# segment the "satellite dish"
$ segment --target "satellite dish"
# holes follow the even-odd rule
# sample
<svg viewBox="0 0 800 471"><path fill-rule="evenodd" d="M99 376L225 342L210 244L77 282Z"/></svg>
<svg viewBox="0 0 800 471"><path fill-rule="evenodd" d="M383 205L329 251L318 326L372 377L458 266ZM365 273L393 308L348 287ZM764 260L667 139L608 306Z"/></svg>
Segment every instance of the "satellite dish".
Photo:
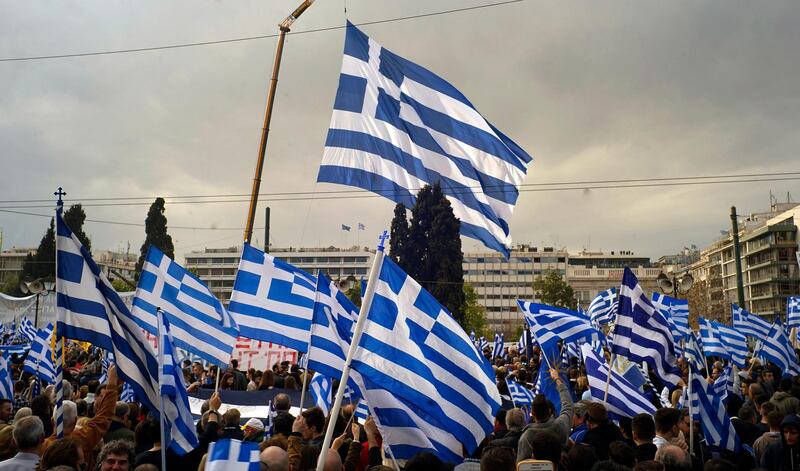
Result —
<svg viewBox="0 0 800 471"><path fill-rule="evenodd" d="M41 280L37 279L30 283L28 287L31 293L36 294L40 294L44 289L44 285Z"/></svg>
<svg viewBox="0 0 800 471"><path fill-rule="evenodd" d="M20 291L24 294L29 294L29 292L28 283L24 281L20 281L19 286Z"/></svg>

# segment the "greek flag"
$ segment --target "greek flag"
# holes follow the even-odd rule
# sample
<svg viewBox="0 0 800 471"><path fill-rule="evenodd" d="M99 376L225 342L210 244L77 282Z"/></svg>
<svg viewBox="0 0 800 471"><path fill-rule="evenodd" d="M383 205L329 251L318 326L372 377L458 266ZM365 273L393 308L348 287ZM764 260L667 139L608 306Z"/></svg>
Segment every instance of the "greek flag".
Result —
<svg viewBox="0 0 800 471"><path fill-rule="evenodd" d="M690 365L694 367L696 372L700 372L705 366L703 350L698 341L697 333L694 333L685 338L685 342L684 353Z"/></svg>
<svg viewBox="0 0 800 471"><path fill-rule="evenodd" d="M797 362L797 357L785 333L785 331L780 319L776 319L765 339L762 342L760 350L753 356L764 358L772 362L779 367L782 372L795 375L800 374L800 367Z"/></svg>
<svg viewBox="0 0 800 471"><path fill-rule="evenodd" d="M127 403L131 403L136 402L136 396L131 386L126 382L120 394L120 400Z"/></svg>
<svg viewBox="0 0 800 471"><path fill-rule="evenodd" d="M481 336L478 341L478 343L477 347L479 352L483 354L484 350L490 347L490 342L483 336Z"/></svg>
<svg viewBox="0 0 800 471"><path fill-rule="evenodd" d="M718 333L720 339L726 350L730 355L731 361L739 368L744 369L746 366L746 358L748 354L748 348L745 336L736 329L721 323L714 321L710 321Z"/></svg>
<svg viewBox="0 0 800 471"><path fill-rule="evenodd" d="M316 406L320 407L325 415L327 415L332 405L332 382L330 378L317 372L314 375L309 383L309 389Z"/></svg>
<svg viewBox="0 0 800 471"><path fill-rule="evenodd" d="M729 395L733 393L734 386L733 373L730 365L727 365L711 386L711 388L718 397L724 402L726 402Z"/></svg>
<svg viewBox="0 0 800 471"><path fill-rule="evenodd" d="M671 326L676 344L682 339L689 335L691 331L688 318L689 314L688 300L675 298L655 292L652 295L652 302L657 311L666 319L671 322Z"/></svg>
<svg viewBox="0 0 800 471"><path fill-rule="evenodd" d="M543 350L549 352L558 351L557 344L559 340L567 343L579 340L592 341L599 341L603 336L592 324L590 320L579 313L568 309L518 300L518 303L533 334Z"/></svg>
<svg viewBox="0 0 800 471"><path fill-rule="evenodd" d="M107 382L107 374L109 366L113 363L113 353L109 352L104 352L102 358L101 363L102 371L101 375L98 379L100 384Z"/></svg>
<svg viewBox="0 0 800 471"><path fill-rule="evenodd" d="M360 399L357 403L356 407L353 414L357 418L364 420L368 419L369 413L369 408L367 403L365 399Z"/></svg>
<svg viewBox="0 0 800 471"><path fill-rule="evenodd" d="M607 411L619 417L628 417L632 418L639 413L654 414L656 409L643 392L631 384L621 375L616 371L612 369L610 382L608 378L609 370L604 359L599 358L589 344L583 344L581 348L587 373L591 394L594 400L604 402L606 386L608 382L608 397L606 402Z"/></svg>
<svg viewBox="0 0 800 471"><path fill-rule="evenodd" d="M741 444L721 398L715 394L706 381L700 375L694 374L692 378L692 391L691 395L693 413L700 421L704 437L710 448L725 449L738 452Z"/></svg>
<svg viewBox="0 0 800 471"><path fill-rule="evenodd" d="M698 320L705 356L714 356L725 359L730 359L731 356L721 338L721 336L715 324L701 317Z"/></svg>
<svg viewBox="0 0 800 471"><path fill-rule="evenodd" d="M274 433L274 424L277 413L274 405L272 400L270 400L268 406L268 411L266 419L265 428L265 439L271 438Z"/></svg>
<svg viewBox="0 0 800 471"><path fill-rule="evenodd" d="M386 197L409 208L414 206L416 192L425 185L439 183L452 206L455 217L461 221L461 234L480 241L490 248L508 255L511 244L509 221L518 196L518 188L525 176L531 157L512 141L484 119L458 90L435 74L385 49L348 21L341 74L318 181L359 187Z"/></svg>
<svg viewBox="0 0 800 471"><path fill-rule="evenodd" d="M800 327L800 296L791 296L787 298L787 307L786 328L790 329L796 327Z"/></svg>
<svg viewBox="0 0 800 471"><path fill-rule="evenodd" d="M749 312L735 304L731 304L731 309L733 322L733 326L741 333L756 340L764 340L768 334L772 326L771 324L757 315Z"/></svg>
<svg viewBox="0 0 800 471"><path fill-rule="evenodd" d="M534 394L524 386L509 378L507 381L508 387L512 402L515 407L531 406L534 398Z"/></svg>
<svg viewBox="0 0 800 471"><path fill-rule="evenodd" d="M236 324L220 302L202 281L168 257L158 249L151 245L146 256L133 302L132 312L141 328L153 335L158 335L157 308L161 308L165 318L170 322L175 347L187 350L216 365L225 367L229 363L238 332Z"/></svg>
<svg viewBox="0 0 800 471"><path fill-rule="evenodd" d="M351 229L351 227L347 225L343 224L341 224L341 230L349 232Z"/></svg>
<svg viewBox="0 0 800 471"><path fill-rule="evenodd" d="M314 305L316 280L310 274L245 243L228 309L240 329L240 336L263 341L271 342L291 348L305 353L309 345L311 322Z"/></svg>
<svg viewBox="0 0 800 471"><path fill-rule="evenodd" d="M493 428L494 415L501 405L491 365L472 345L468 336L451 315L436 299L405 273L388 257L384 257L379 269L380 275L372 282L376 283L375 294L363 325L363 330L351 367L360 373L366 388L364 394L373 416L386 428L394 428L396 433L412 433L398 428L417 428L413 437L416 446L398 447L396 442L386 439L396 459L406 459L421 449L427 448L449 462L462 456L462 445L470 454ZM390 401L406 410L402 415L383 408ZM447 442L441 442L431 434L426 439L432 446L420 442L427 429Z"/></svg>
<svg viewBox="0 0 800 471"><path fill-rule="evenodd" d="M31 344L16 344L14 345L4 345L0 346L0 351L9 356L9 357L14 354L21 356L28 352L31 348Z"/></svg>
<svg viewBox="0 0 800 471"><path fill-rule="evenodd" d="M27 316L23 316L18 327L17 333L17 337L27 343L31 342L35 339L37 330L33 324Z"/></svg>
<svg viewBox="0 0 800 471"><path fill-rule="evenodd" d="M494 359L503 357L504 343L504 333L495 333L493 352L492 353L492 358Z"/></svg>
<svg viewBox="0 0 800 471"><path fill-rule="evenodd" d="M44 328L38 330L32 344L23 366L23 370L31 373L39 379L51 384L55 384L56 368L55 363L53 358L52 343L53 326L51 322Z"/></svg>
<svg viewBox="0 0 800 471"><path fill-rule="evenodd" d="M114 353L120 377L133 388L137 398L151 410L159 410L158 373L158 362L152 347L145 337L143 332L105 275L95 263L88 252L64 222L59 210L57 214L57 270L56 285L58 318L57 333L71 339L87 342Z"/></svg>
<svg viewBox="0 0 800 471"><path fill-rule="evenodd" d="M593 299L588 308L588 315L592 322L598 325L606 325L614 320L618 306L616 294L616 288L612 288L601 292Z"/></svg>
<svg viewBox="0 0 800 471"><path fill-rule="evenodd" d="M0 353L0 398L8 399L13 402L14 398L13 387L13 380L7 355L4 351L3 353Z"/></svg>
<svg viewBox="0 0 800 471"><path fill-rule="evenodd" d="M260 459L259 444L255 442L244 442L233 439L225 439L209 443L208 454L205 469L207 471L260 471Z"/></svg>
<svg viewBox="0 0 800 471"><path fill-rule="evenodd" d="M179 455L183 455L195 449L199 444L197 433L189 406L187 390L182 371L175 356L175 350L170 330L169 318L162 316L161 334L159 340L159 356L161 361L159 370L160 382L160 393L162 397L163 405L161 426L165 428L165 435L170 448Z"/></svg>
<svg viewBox="0 0 800 471"><path fill-rule="evenodd" d="M674 339L667 320L655 309L650 300L645 294L632 271L626 267L619 293L619 307L613 335L612 352L635 362L645 361L664 383L673 389L681 378L681 373L676 364Z"/></svg>

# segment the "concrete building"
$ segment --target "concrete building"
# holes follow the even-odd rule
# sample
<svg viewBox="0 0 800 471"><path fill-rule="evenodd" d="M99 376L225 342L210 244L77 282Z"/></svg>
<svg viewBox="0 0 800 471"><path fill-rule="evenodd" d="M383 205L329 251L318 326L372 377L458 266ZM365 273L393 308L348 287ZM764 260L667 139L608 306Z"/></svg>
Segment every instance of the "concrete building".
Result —
<svg viewBox="0 0 800 471"><path fill-rule="evenodd" d="M134 284L134 286L129 286L130 290L135 290L135 267L138 260L139 254L117 252L106 250L100 250L93 252L92 256L96 263L109 279L123 279Z"/></svg>
<svg viewBox="0 0 800 471"><path fill-rule="evenodd" d="M800 273L795 255L798 249L797 230L797 221L800 216L800 203L774 203L768 211L742 216L739 225L739 233L745 304L746 310L773 320L775 316L785 314L787 296L800 294ZM690 270L695 279L707 281L707 298L712 304L724 306L723 316L728 316L729 304L738 302L735 259L732 233L727 231L701 251L700 259L691 266Z"/></svg>
<svg viewBox="0 0 800 471"><path fill-rule="evenodd" d="M579 309L586 309L597 294L612 287L619 288L625 267L629 267L637 277L643 289L647 292L657 290L656 280L662 269L651 264L650 257L637 256L630 251L591 252L584 251L569 256L566 274L566 280L574 290Z"/></svg>
<svg viewBox="0 0 800 471"><path fill-rule="evenodd" d="M0 286L12 278L17 278L21 275L25 259L29 253L35 256L37 249L35 248L13 248L0 252Z"/></svg>
<svg viewBox="0 0 800 471"><path fill-rule="evenodd" d="M523 322L522 314L518 311L517 300L537 301L534 295L533 284L534 280L549 271L554 270L565 276L569 254L564 250L551 247L535 247L521 245L513 249L508 260L496 252L478 253L465 253L463 261L464 281L474 287L480 304L486 307L487 325L490 331L503 332L508 340L514 335L517 329Z"/></svg>
<svg viewBox="0 0 800 471"><path fill-rule="evenodd" d="M272 248L270 254L314 275L321 269L331 280L338 282L341 288L346 289L356 285L361 278L366 278L375 253L362 248L354 247L349 249L329 248ZM185 256L185 267L200 277L224 304L229 302L241 254L241 247L230 247L228 248L207 248L201 251L188 252Z"/></svg>

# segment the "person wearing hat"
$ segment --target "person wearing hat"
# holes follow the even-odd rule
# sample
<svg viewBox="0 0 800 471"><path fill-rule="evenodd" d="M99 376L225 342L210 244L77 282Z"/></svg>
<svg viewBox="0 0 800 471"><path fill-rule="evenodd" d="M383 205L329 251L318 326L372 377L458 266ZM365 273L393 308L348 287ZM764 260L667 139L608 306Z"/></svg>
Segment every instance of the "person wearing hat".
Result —
<svg viewBox="0 0 800 471"><path fill-rule="evenodd" d="M587 408L585 419L588 429L583 439L583 443L594 447L598 460L608 460L608 453L610 444L615 441L626 441L620 430L616 425L608 422L607 408L601 403L597 402L592 402Z"/></svg>
<svg viewBox="0 0 800 471"><path fill-rule="evenodd" d="M265 427L263 423L260 419L256 418L251 418L244 424L244 437L243 441L247 442L251 442L260 443L264 438L265 431Z"/></svg>

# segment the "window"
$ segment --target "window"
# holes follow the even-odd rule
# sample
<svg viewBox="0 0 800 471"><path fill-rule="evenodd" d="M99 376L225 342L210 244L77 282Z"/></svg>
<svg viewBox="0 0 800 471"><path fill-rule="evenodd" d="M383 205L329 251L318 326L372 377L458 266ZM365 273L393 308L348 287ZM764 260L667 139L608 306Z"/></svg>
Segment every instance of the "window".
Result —
<svg viewBox="0 0 800 471"><path fill-rule="evenodd" d="M364 267L359 267L355 268L355 274L358 275L366 275L366 273L367 269Z"/></svg>

